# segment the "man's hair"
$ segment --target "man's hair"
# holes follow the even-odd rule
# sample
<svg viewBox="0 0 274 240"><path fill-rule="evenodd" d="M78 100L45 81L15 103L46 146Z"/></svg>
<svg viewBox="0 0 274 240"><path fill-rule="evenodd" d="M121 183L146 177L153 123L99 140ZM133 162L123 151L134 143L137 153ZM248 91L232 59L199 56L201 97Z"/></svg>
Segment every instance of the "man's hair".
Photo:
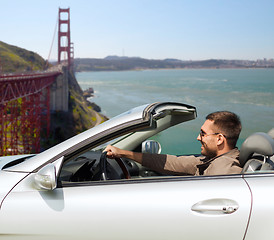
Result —
<svg viewBox="0 0 274 240"><path fill-rule="evenodd" d="M217 111L207 115L206 119L209 120L213 121L214 125L218 128L218 131L224 135L230 148L235 148L238 139L242 128L241 121L239 117L234 113L227 111Z"/></svg>

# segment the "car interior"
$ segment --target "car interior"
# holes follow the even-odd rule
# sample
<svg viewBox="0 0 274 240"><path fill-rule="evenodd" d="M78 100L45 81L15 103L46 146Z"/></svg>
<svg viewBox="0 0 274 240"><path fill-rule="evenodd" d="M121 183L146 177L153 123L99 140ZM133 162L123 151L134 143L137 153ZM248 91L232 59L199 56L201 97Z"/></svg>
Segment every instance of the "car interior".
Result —
<svg viewBox="0 0 274 240"><path fill-rule="evenodd" d="M62 168L59 179L62 183L71 182L81 182L90 181L111 180L124 179L139 178L157 176L162 176L162 174L156 172L144 167L132 160L123 158L124 159L108 159L105 153L103 152L104 148L98 149L87 151L80 155L65 162ZM147 143L151 145L151 148L158 149L159 143L150 140L142 143ZM141 151L142 145L141 143L134 151Z"/></svg>
<svg viewBox="0 0 274 240"><path fill-rule="evenodd" d="M134 161L129 159L108 159L105 154L103 154L105 148L109 143L123 149L132 150L136 152L159 153L161 152L161 144L151 139L152 136L163 130L163 128L155 129L142 130L120 136L108 142L104 142L94 148L88 149L84 149L66 158L58 176L58 184L75 183L108 180L135 179L156 177L161 177L166 176L162 174L142 166ZM239 158L241 166L243 167L242 174L273 173L274 171L274 129L267 133L259 132L253 134L246 138L240 149L240 154ZM8 163L1 168L6 169L22 162L25 161L26 157L24 157Z"/></svg>
<svg viewBox="0 0 274 240"><path fill-rule="evenodd" d="M113 140L110 142L104 143L91 150L86 150L74 156L70 156L64 163L61 169L58 179L58 184L61 185L68 183L73 183L108 180L131 179L154 177L162 177L164 175L144 167L132 160L128 159L108 159L105 154L102 154L107 144L113 144L119 147L130 150L133 145L132 140L135 144L132 151L154 153L160 153L161 149L161 145L157 142L153 140L148 140L142 141L147 137L149 137L153 134L149 134L145 131L131 133ZM274 171L274 129L267 133L259 132L253 134L248 137L241 146L239 159L242 167L243 167L242 174L273 173ZM4 165L2 169L8 168L25 161L27 156ZM127 145L130 141L131 143Z"/></svg>
<svg viewBox="0 0 274 240"><path fill-rule="evenodd" d="M66 161L62 168L59 179L62 184L66 183L77 182L126 179L130 179L164 176L161 174L146 168L135 162L129 159L107 159L106 154L102 153L106 144L93 150L87 151ZM251 135L245 140L240 149L240 162L243 168L242 174L274 172L274 141L270 134L259 132ZM153 140L149 140L141 143L133 149L135 150L133 151L159 153L161 147L159 143ZM122 137L122 140L116 140L116 146L120 142L120 146L123 145L121 142L128 138L133 138L133 136L129 135L126 137Z"/></svg>

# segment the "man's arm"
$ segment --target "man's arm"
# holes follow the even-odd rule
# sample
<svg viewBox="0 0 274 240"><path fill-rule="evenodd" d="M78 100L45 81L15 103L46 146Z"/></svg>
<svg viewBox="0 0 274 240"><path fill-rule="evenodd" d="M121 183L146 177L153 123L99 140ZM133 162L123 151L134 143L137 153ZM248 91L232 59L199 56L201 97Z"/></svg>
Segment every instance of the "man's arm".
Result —
<svg viewBox="0 0 274 240"><path fill-rule="evenodd" d="M201 164L200 157L190 156L179 156L179 157L171 155L161 154L153 154L136 152L120 149L114 146L108 145L105 150L107 153L107 157L112 159L117 158L128 158L133 160L139 163L148 168L161 173L171 175L183 175L187 174L190 175L194 175L197 169L197 164Z"/></svg>
<svg viewBox="0 0 274 240"><path fill-rule="evenodd" d="M108 145L105 150L106 152L107 150L107 156L112 159L117 158L128 158L133 160L141 164L142 164L143 154L138 152L134 152L126 150L120 149L116 147L109 145Z"/></svg>

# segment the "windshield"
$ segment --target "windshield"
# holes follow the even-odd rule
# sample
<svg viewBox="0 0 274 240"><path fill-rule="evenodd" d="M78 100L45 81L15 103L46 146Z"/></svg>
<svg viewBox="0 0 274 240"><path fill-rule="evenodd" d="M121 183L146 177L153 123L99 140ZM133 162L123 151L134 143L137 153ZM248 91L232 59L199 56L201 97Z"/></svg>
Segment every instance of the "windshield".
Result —
<svg viewBox="0 0 274 240"><path fill-rule="evenodd" d="M133 134L134 133L129 133L125 135L119 137L103 143L103 144L100 145L94 148L93 147L93 151L99 151L103 152L104 149L109 145L114 145L121 141L122 140Z"/></svg>

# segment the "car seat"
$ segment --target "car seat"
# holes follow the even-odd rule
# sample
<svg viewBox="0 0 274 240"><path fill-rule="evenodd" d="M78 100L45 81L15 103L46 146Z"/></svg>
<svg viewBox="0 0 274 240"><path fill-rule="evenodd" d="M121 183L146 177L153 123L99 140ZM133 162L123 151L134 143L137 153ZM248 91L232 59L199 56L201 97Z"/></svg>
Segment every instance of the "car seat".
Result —
<svg viewBox="0 0 274 240"><path fill-rule="evenodd" d="M258 132L249 136L244 142L241 147L240 152L239 160L241 165L243 168L242 173L246 173L250 172L261 171L274 170L274 164L273 159L270 158L274 155L274 141L270 135L262 132Z"/></svg>
<svg viewBox="0 0 274 240"><path fill-rule="evenodd" d="M273 128L268 132L268 136L269 134L274 140L274 128Z"/></svg>

